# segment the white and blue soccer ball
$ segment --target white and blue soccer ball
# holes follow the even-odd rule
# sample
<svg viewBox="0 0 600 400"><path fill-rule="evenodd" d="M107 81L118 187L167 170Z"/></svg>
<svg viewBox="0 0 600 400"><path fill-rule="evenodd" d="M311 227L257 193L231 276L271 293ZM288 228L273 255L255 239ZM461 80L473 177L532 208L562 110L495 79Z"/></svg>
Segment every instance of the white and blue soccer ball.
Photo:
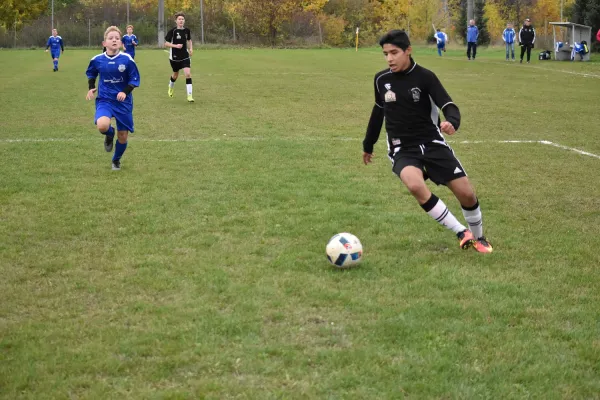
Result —
<svg viewBox="0 0 600 400"><path fill-rule="evenodd" d="M358 264L361 261L363 253L363 248L359 239L355 236L349 233L339 233L332 237L327 244L326 249L327 258L331 264L338 268L348 268Z"/></svg>

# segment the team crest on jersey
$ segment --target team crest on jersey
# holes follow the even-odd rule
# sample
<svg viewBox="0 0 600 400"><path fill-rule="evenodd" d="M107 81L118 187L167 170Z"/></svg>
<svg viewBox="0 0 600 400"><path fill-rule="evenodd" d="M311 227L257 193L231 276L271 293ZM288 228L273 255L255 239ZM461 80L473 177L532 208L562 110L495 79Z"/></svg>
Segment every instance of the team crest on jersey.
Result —
<svg viewBox="0 0 600 400"><path fill-rule="evenodd" d="M412 88L410 91L412 95L413 99L413 100L415 103L420 101L420 97L421 91L419 88Z"/></svg>
<svg viewBox="0 0 600 400"><path fill-rule="evenodd" d="M391 85L392 84L388 83L384 85L385 87L388 91L391 90Z"/></svg>
<svg viewBox="0 0 600 400"><path fill-rule="evenodd" d="M124 64L120 64L118 67L118 71L122 73L123 72L126 70L126 66Z"/></svg>
<svg viewBox="0 0 600 400"><path fill-rule="evenodd" d="M181 39L181 37L179 33L177 33L177 39Z"/></svg>
<svg viewBox="0 0 600 400"><path fill-rule="evenodd" d="M385 98L385 102L395 102L396 100L396 94L390 90L389 90L385 93L384 100Z"/></svg>

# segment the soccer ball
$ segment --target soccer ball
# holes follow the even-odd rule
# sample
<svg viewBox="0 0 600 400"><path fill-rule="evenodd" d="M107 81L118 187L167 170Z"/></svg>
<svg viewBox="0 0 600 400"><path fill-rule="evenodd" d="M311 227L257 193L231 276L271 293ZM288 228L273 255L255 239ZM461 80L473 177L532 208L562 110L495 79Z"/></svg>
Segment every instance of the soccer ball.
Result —
<svg viewBox="0 0 600 400"><path fill-rule="evenodd" d="M326 248L326 252L329 262L338 268L348 268L358 264L362 258L363 249L361 243L357 237L349 233L339 233L332 237L327 244Z"/></svg>

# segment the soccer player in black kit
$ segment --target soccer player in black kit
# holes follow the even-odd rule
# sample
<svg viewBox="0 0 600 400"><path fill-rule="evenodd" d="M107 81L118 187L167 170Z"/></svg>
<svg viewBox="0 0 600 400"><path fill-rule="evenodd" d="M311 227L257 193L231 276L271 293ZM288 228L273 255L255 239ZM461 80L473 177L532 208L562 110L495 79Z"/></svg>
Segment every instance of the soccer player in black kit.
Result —
<svg viewBox="0 0 600 400"><path fill-rule="evenodd" d="M169 97L173 97L174 93L174 85L179 75L179 71L183 68L186 80L187 102L194 102L192 95L192 88L191 65L190 58L193 52L190 29L184 27L185 21L185 17L183 13L175 14L176 27L169 30L165 37L165 46L170 48L169 57L173 73L170 79L168 93Z"/></svg>
<svg viewBox="0 0 600 400"><path fill-rule="evenodd" d="M393 164L393 169L427 214L457 235L460 247L464 249L471 247L482 253L492 253L493 247L483 234L482 216L478 200L464 169L451 148L446 142L442 132L452 136L460 126L460 112L434 73L416 64L411 56L412 50L408 36L404 30L391 30L379 40L389 68L376 74L374 81L375 102L363 144L363 161L366 165L372 162L373 148L379 137L384 120L386 126L389 156ZM443 201L430 191L425 182L429 178L435 183L447 186L460 202L463 214L470 229L462 225L447 208ZM440 122L439 109L444 113L446 121Z"/></svg>

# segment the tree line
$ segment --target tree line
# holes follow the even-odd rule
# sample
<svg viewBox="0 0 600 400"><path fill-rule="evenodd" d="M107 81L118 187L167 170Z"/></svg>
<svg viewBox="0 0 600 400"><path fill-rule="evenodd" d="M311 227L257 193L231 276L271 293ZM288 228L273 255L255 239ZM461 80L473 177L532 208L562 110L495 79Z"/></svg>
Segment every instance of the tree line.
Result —
<svg viewBox="0 0 600 400"><path fill-rule="evenodd" d="M136 26L136 34L143 37L143 43L156 43L157 29L158 1L164 1L165 15L170 16L179 11L187 13L187 24L198 38L203 27L205 41L209 43L234 43L278 46L304 43L343 47L353 45L356 28L360 27L360 42L365 45L373 45L382 33L392 28L405 28L414 42L432 40L433 26L443 29L452 40L463 41L467 23L467 0L202 0L203 25L200 25L200 0L54 0L54 23L60 29L69 31L71 45L86 45L91 39L93 29L94 42L105 26L114 24L123 25L128 21ZM600 26L600 0L474 0L475 19L480 30L480 44L501 43L501 34L507 22L512 22L517 29L525 18L531 18L540 36L551 32L548 22L555 21L565 20L593 26L595 32ZM0 36L13 34L22 38L30 36L37 42L50 35L50 0L4 0L0 11ZM170 17L165 22L168 28L173 22Z"/></svg>

